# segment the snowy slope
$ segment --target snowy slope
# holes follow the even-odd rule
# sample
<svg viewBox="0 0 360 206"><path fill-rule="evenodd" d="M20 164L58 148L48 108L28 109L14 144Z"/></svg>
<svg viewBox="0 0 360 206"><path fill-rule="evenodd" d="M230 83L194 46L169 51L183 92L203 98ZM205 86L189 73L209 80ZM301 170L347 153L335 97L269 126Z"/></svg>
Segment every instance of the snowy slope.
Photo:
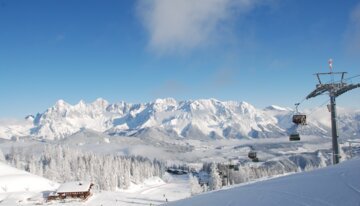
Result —
<svg viewBox="0 0 360 206"><path fill-rule="evenodd" d="M264 109L258 109L246 102L220 101L213 99L207 99L183 101L177 101L170 98L165 99L158 99L153 102L142 104L132 104L124 102L111 104L101 98L91 103L81 101L77 104L71 105L62 100L57 101L55 105L44 112L20 124L1 122L0 127L0 138L8 139L14 136L30 136L42 139L61 139L76 133L86 128L94 131L111 135L128 136L148 136L148 131L154 136L165 134L172 137L179 138L202 139L263 138L284 136L291 132L293 126L291 122L292 110L273 105ZM311 115L309 125L303 128L301 132L308 135L318 135L322 136L329 135L329 114L320 110ZM339 128L348 136L360 132L360 111L347 111L339 110Z"/></svg>
<svg viewBox="0 0 360 206"><path fill-rule="evenodd" d="M290 205L294 206L298 205L325 206L334 205L351 206L360 205L360 159L349 160L336 166L329 166L329 167L309 172L300 173L256 183L208 193L191 198L167 204L173 206L186 206L190 205L195 206L217 206L221 205L234 206L242 205L263 206L286 206Z"/></svg>
<svg viewBox="0 0 360 206"><path fill-rule="evenodd" d="M46 179L29 173L21 170L16 169L4 163L0 162L0 194L3 193L12 192L35 191L45 191L52 190L55 188L57 188L58 184Z"/></svg>
<svg viewBox="0 0 360 206"><path fill-rule="evenodd" d="M20 203L20 202L25 203L34 204L39 203L44 201L43 197L46 192L55 190L59 186L58 183L53 182L47 179L34 175L27 172L16 169L4 163L0 162L0 205L16 205Z"/></svg>

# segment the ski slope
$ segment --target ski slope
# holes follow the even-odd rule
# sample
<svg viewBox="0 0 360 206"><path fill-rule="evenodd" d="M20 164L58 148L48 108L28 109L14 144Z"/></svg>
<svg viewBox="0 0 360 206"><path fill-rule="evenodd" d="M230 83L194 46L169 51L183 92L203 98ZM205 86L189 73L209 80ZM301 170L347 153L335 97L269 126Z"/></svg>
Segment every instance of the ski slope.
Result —
<svg viewBox="0 0 360 206"><path fill-rule="evenodd" d="M100 193L96 193L87 201L85 205L91 206L96 206L100 205L107 206L119 205L124 206L155 205L159 205L166 204L168 200L168 202L186 198L190 197L190 192L188 176L184 175L174 176L168 175L168 179L166 183L159 178L152 178L139 185L132 185L129 189L125 190L115 191L117 192L104 191ZM76 203L74 202L70 205L84 205L83 203Z"/></svg>
<svg viewBox="0 0 360 206"><path fill-rule="evenodd" d="M0 163L0 194L5 193L13 192L34 191L42 191L51 190L58 187L58 184L51 181L47 179L31 174L27 172L16 169L1 162Z"/></svg>
<svg viewBox="0 0 360 206"><path fill-rule="evenodd" d="M257 206L309 206L356 206L360 205L360 158L344 162L335 166L331 166L309 172L300 173L260 182L255 183L212 192L196 196L192 198L182 200L168 204L170 206L217 206L221 205L232 206L246 205Z"/></svg>
<svg viewBox="0 0 360 206"><path fill-rule="evenodd" d="M0 162L0 205L16 205L21 203L26 204L32 205L40 203L44 201L43 196L49 191L56 190L59 185L47 179L31 174L27 172L16 169L10 166Z"/></svg>

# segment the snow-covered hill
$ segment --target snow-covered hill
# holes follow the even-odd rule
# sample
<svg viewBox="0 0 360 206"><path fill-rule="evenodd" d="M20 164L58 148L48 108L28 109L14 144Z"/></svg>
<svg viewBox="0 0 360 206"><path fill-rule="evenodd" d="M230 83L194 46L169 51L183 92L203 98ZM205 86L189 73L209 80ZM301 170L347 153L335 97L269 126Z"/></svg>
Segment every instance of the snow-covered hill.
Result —
<svg viewBox="0 0 360 206"><path fill-rule="evenodd" d="M221 205L234 206L242 205L263 206L273 206L304 205L323 206L334 205L351 206L360 205L360 178L359 174L360 168L360 159L356 159L347 161L335 166L328 167L309 172L300 173L256 183L217 191L170 203L166 205L173 206L186 206L190 205L195 206L217 206Z"/></svg>
<svg viewBox="0 0 360 206"><path fill-rule="evenodd" d="M158 99L153 102L142 104L132 104L124 102L110 104L106 100L100 99L88 104L82 101L75 105L71 105L62 100L57 101L55 105L44 112L34 116L28 116L26 121L20 123L0 123L0 138L10 139L11 137L28 136L43 139L61 139L84 129L89 129L110 135L131 136L147 136L149 131L155 136L154 131L160 136L164 134L169 137L199 139L240 138L258 138L277 137L287 135L292 129L291 117L293 113L292 109L275 106L270 106L264 109L258 109L246 102L220 101L213 99L207 99L183 101L177 101L170 98L165 99ZM304 134L313 135L329 135L329 115L324 108L311 115L309 124L300 131ZM360 132L360 111L351 111L339 110L339 125L341 130L351 135Z"/></svg>
<svg viewBox="0 0 360 206"><path fill-rule="evenodd" d="M0 162L0 193L11 192L38 191L36 192L43 191L52 190L57 188L58 184L46 179L29 173L12 167L4 163Z"/></svg>
<svg viewBox="0 0 360 206"><path fill-rule="evenodd" d="M34 175L24 171L16 169L4 163L0 162L0 205L14 205L22 202L22 203L26 202L34 204L44 201L43 197L44 193L55 190L60 185L47 179Z"/></svg>

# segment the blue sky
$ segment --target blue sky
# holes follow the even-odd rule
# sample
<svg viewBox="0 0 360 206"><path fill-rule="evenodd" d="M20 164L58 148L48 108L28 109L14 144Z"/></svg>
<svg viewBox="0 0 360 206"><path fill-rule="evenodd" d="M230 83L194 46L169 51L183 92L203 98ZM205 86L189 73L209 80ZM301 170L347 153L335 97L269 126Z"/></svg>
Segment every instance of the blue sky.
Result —
<svg viewBox="0 0 360 206"><path fill-rule="evenodd" d="M74 104L82 99L90 103L100 96L110 102L118 102L122 100L135 103L152 101L157 98L172 97L178 100L209 98L224 100L246 101L260 108L273 104L292 107L294 103L300 101L315 88L316 80L312 73L328 71L327 59L334 58L334 71L348 71L350 76L360 74L360 1L350 0L300 0L191 0L155 0L151 1L141 0L30 0L0 0L0 117L21 117L43 111L54 104L59 98ZM338 99L338 106L359 108L360 96L360 89L345 94ZM304 107L317 106L327 100L326 96L304 102ZM353 78L353 82L360 82L360 78Z"/></svg>

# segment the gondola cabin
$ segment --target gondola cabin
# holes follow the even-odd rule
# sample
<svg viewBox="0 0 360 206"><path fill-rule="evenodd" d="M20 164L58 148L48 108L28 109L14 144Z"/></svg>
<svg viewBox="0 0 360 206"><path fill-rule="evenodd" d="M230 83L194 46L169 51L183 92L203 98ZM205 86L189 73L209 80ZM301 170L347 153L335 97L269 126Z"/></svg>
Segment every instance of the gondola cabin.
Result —
<svg viewBox="0 0 360 206"><path fill-rule="evenodd" d="M248 157L251 159L253 159L257 157L257 153L255 151L251 151L248 153Z"/></svg>
<svg viewBox="0 0 360 206"><path fill-rule="evenodd" d="M290 141L299 141L300 139L300 135L298 134L291 134L289 138Z"/></svg>
<svg viewBox="0 0 360 206"><path fill-rule="evenodd" d="M295 114L294 116L293 114L293 118L292 120L294 124L299 125L306 125L306 115L300 114Z"/></svg>

